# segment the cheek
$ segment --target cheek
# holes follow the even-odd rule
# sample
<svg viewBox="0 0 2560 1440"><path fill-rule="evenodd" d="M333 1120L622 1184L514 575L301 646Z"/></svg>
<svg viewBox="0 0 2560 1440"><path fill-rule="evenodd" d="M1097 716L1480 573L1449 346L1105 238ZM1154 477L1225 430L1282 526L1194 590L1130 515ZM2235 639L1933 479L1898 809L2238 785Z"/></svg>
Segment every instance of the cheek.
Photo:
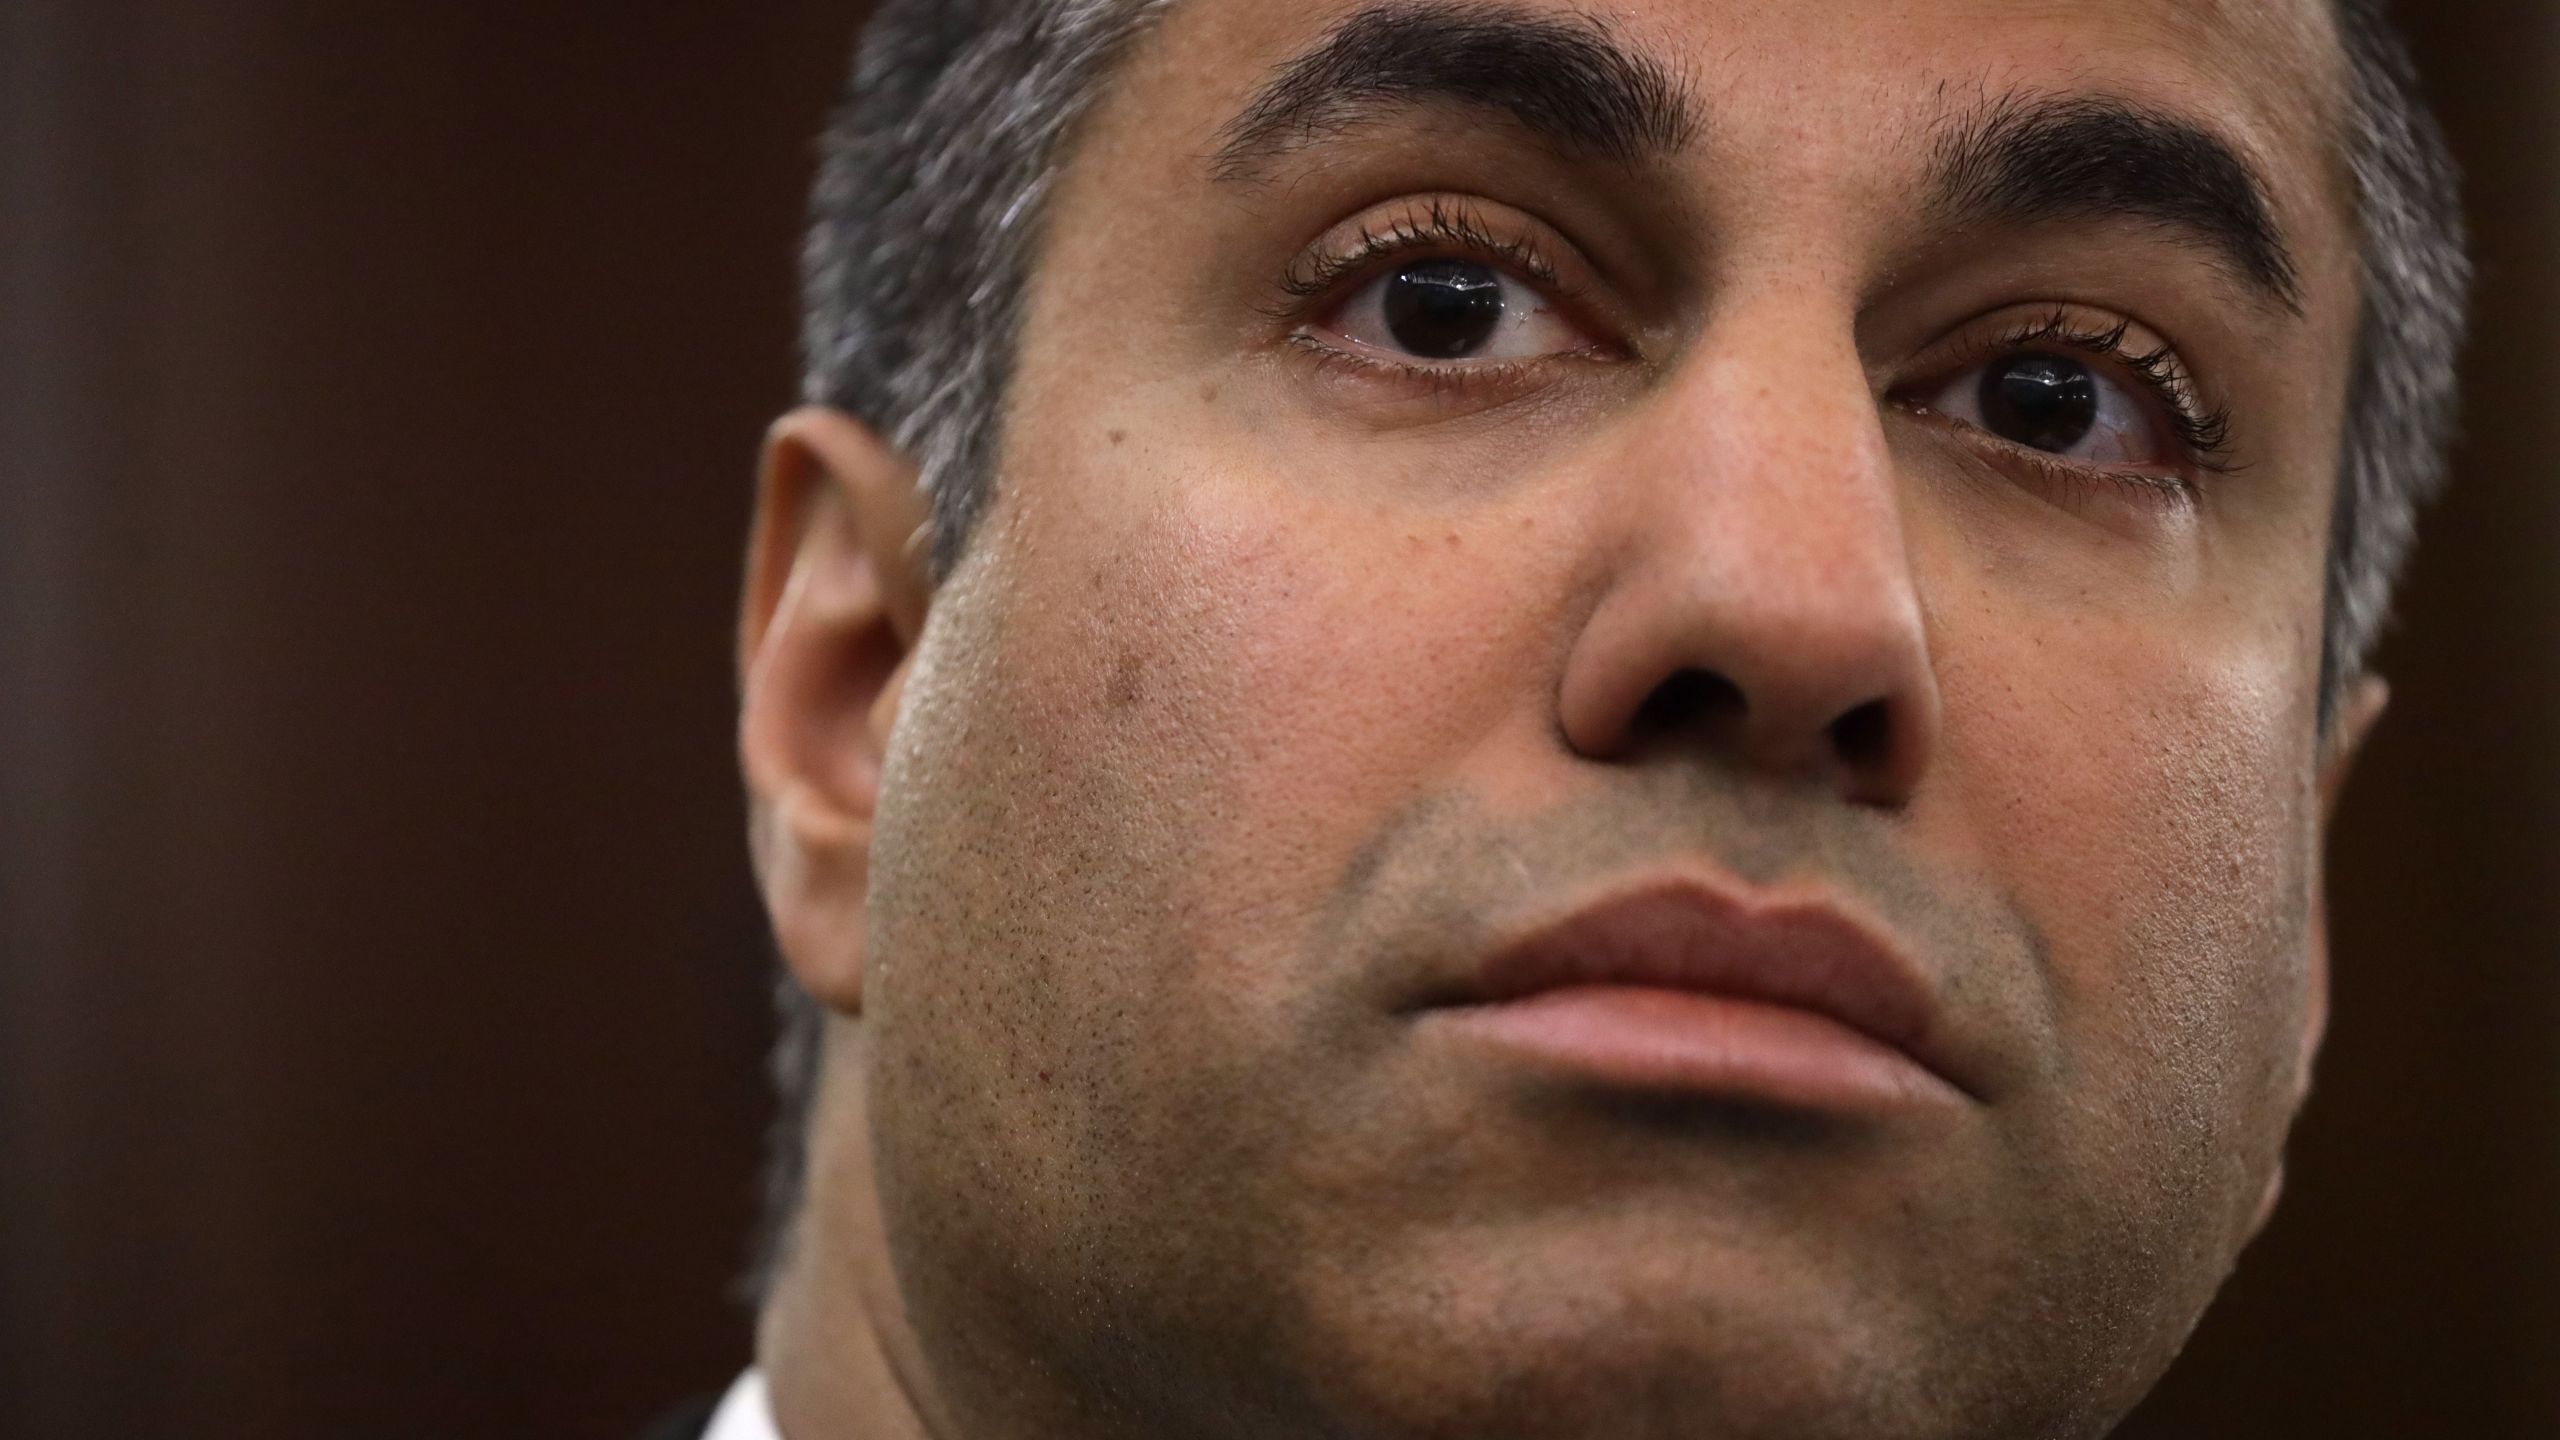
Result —
<svg viewBox="0 0 2560 1440"><path fill-rule="evenodd" d="M1229 1182L1285 1172L1330 1092L1307 1058L1310 1008L1341 989L1309 981L1307 939L1355 854L1385 818L1514 726L1537 723L1554 626L1522 614L1540 555L1507 519L1436 525L1213 471L1165 480L1052 472L1017 477L938 603L892 750L875 857L871 962L864 999L882 1190L894 1222L968 1260L969 1273L933 1281L955 1295L1067 1254L1149 1254L1150 1237L1114 1236L1124 1217L1143 1216L1169 1234L1210 1235L1237 1213ZM1511 559L1489 564L1497 529L1511 538Z"/></svg>
<svg viewBox="0 0 2560 1440"><path fill-rule="evenodd" d="M1442 521L1230 470L1174 471L1126 461L1116 469L1057 467L1013 475L937 608L890 763L874 896L874 968L865 997L887 1034L941 1032L948 1093L1027 1075L1089 1086L1053 1102L1077 1132L1153 1123L1139 1112L1148 1093L1192 1093L1303 1039L1294 1011L1322 989L1293 971L1353 857L1386 818L1512 730L1543 721L1542 689L1522 676L1551 673L1555 626L1528 613L1549 555L1515 519L1480 511ZM984 1088L963 1104L1013 1104Z"/></svg>
<svg viewBox="0 0 2560 1440"><path fill-rule="evenodd" d="M1157 901L1195 964L1234 966L1231 982L1250 985L1335 889L1352 854L1397 808L1434 789L1508 732L1540 723L1542 690L1526 677L1551 673L1556 627L1534 615L1543 557L1516 520L1485 512L1439 517L1226 473L1193 474L1176 483L1138 489L1145 502L1120 515L1073 526L1089 543L1049 546L1020 570L1022 604L1009 619L1005 650L1017 660L1019 688L1042 696L1039 743L1057 768L1107 777L1103 787L1143 803L1120 809L1118 842L1162 860Z"/></svg>
<svg viewBox="0 0 2560 1440"><path fill-rule="evenodd" d="M2266 1162L2291 1108L2289 1074L2304 1014L2313 843L2309 687L2289 643L2158 622L2089 620L2063 627L1972 625L1966 632L1995 638L1954 650L1940 665L1948 705L1947 752L1976 834L2043 935L2057 1036L2055 1086L2099 1098L2109 1134L2167 1185L2206 1182L2199 1156L2241 1154L2252 1168Z"/></svg>

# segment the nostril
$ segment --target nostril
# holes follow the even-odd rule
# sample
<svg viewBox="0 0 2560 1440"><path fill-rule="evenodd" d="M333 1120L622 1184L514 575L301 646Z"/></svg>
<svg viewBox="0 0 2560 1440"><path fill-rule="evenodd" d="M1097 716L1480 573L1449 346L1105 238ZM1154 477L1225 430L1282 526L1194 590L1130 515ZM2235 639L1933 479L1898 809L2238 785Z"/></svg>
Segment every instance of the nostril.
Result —
<svg viewBox="0 0 2560 1440"><path fill-rule="evenodd" d="M1747 701L1738 687L1726 677L1710 670L1683 669L1659 683L1634 715L1632 729L1639 735L1656 735L1704 726L1727 717L1739 717L1747 708Z"/></svg>
<svg viewBox="0 0 2560 1440"><path fill-rule="evenodd" d="M1847 711L1832 722L1830 732L1836 752L1853 768L1864 771L1882 767L1889 759L1891 740L1891 722L1887 704L1882 700L1873 700Z"/></svg>

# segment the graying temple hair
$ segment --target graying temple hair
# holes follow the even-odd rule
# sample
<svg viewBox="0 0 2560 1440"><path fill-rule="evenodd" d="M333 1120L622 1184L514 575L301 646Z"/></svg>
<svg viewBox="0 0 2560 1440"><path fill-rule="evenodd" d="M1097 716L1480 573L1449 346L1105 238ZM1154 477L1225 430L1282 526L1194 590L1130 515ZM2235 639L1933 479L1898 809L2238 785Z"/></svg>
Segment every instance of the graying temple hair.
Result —
<svg viewBox="0 0 2560 1440"><path fill-rule="evenodd" d="M2336 10L2347 62L2348 92L2342 145L2355 189L2361 238L2362 314L2349 390L2326 580L2320 715L2325 731L2346 686L2360 675L2388 617L2393 588L2414 541L2416 510L2442 487L2458 397L2456 367L2465 336L2471 275L2457 170L2440 127L2423 100L2413 60L2388 19L2385 0L2337 0Z"/></svg>
<svg viewBox="0 0 2560 1440"><path fill-rule="evenodd" d="M827 131L804 254L806 398L857 415L917 463L929 504L934 578L948 576L989 498L1019 316L1046 195L1069 134L1122 55L1173 0L884 0L868 25L848 95ZM2345 143L2363 225L2363 309L2327 576L2320 711L2324 730L2345 687L2359 672L2386 617L2393 583L2413 539L2415 510L2441 483L2469 279L2454 170L2440 131L2419 96L2413 65L2377 0L2336 0L2350 83ZM769 1290L800 1205L824 1014L785 974L777 987L782 1030L771 1061L781 1104L770 1142L766 1226L754 1284Z"/></svg>

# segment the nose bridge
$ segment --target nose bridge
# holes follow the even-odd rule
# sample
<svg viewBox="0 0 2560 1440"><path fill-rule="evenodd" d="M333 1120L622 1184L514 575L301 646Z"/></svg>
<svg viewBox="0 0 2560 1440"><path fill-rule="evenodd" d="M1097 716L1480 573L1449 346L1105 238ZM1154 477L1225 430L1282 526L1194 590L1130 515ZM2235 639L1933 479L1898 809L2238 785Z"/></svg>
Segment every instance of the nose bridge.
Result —
<svg viewBox="0 0 2560 1440"><path fill-rule="evenodd" d="M1579 749L1606 755L1675 728L1707 738L1738 764L1827 777L1856 798L1897 804L1918 781L1936 737L1937 703L1891 458L1847 306L1776 290L1727 305L1625 428L1613 486L1628 497L1610 576L1567 672L1565 730Z"/></svg>
<svg viewBox="0 0 2560 1440"><path fill-rule="evenodd" d="M1655 397L1657 408L1632 438L1636 448L1654 452L1641 464L1657 498L1693 527L1729 536L1748 529L1761 543L1791 546L1805 559L1901 561L1899 513L1892 469L1876 402L1855 343L1854 318L1844 307L1788 292L1772 292L1733 306L1702 332L1689 359Z"/></svg>

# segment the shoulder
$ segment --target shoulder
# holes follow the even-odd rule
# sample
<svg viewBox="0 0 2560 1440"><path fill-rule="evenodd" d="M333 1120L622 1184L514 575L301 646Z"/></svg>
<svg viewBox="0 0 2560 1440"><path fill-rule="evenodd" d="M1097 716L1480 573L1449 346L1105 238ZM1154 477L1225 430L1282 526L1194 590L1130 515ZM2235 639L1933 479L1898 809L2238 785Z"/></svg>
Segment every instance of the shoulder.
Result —
<svg viewBox="0 0 2560 1440"><path fill-rule="evenodd" d="M637 1436L634 1440L701 1440L706 1434L719 1403L720 1396L710 1395L695 1399L661 1417Z"/></svg>

